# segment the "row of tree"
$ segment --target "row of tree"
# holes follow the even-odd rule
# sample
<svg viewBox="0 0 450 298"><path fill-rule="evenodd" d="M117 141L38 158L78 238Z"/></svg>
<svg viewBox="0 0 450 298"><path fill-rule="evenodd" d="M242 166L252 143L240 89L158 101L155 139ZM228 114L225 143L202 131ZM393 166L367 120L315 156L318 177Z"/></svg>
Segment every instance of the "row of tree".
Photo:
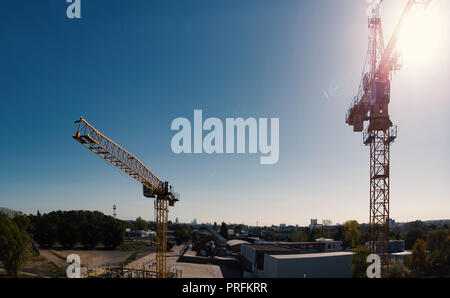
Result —
<svg viewBox="0 0 450 298"><path fill-rule="evenodd" d="M29 228L33 238L42 248L48 248L53 247L57 242L65 249L72 249L78 242L86 249L92 249L102 243L105 248L109 249L113 249L122 243L125 238L125 230L128 225L128 223L103 214L97 211L57 211L41 215L38 211L36 216L30 214L29 219L31 224Z"/></svg>

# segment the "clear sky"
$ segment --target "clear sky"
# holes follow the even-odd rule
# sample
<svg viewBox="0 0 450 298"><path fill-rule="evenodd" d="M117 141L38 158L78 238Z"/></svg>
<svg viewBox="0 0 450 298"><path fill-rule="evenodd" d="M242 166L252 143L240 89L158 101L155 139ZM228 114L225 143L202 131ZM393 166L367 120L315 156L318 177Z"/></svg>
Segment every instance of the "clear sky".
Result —
<svg viewBox="0 0 450 298"><path fill-rule="evenodd" d="M170 210L169 219L182 221L221 222L268 225L281 223L307 225L310 218L329 219L337 223L350 219L367 222L369 213L369 151L362 143L362 137L345 124L344 117L349 103L357 90L367 47L366 0L330 0L310 1L288 0L234 0L156 1L82 0L82 20L67 19L65 0L26 1L2 0L0 4L0 160L0 205L30 213L77 209L98 210L111 215L113 203L117 205L119 219L133 219L139 216L153 221L153 201L144 198L139 184L70 138L76 129L73 121L83 116L103 133L137 156L161 179L171 181L183 198ZM436 34L440 41L413 56L405 49L404 67L395 77L392 85L391 118L398 126L399 136L391 151L391 216L398 221L450 218L449 50L450 3L436 0L435 13L441 20ZM171 121L179 116L193 120L193 109L202 109L205 117L269 117L280 117L280 158L276 165L260 165L258 155L176 155L171 150ZM385 1L382 13L386 38L390 35L405 1Z"/></svg>

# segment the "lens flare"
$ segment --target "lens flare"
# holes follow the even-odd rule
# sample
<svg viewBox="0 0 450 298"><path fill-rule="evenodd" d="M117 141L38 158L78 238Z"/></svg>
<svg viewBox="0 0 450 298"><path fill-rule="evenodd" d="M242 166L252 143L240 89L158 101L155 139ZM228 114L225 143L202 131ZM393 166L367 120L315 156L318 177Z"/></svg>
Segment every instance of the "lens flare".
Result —
<svg viewBox="0 0 450 298"><path fill-rule="evenodd" d="M409 65L429 63L434 60L435 57L439 56L439 52L442 48L442 43L444 39L444 23L440 12L437 7L425 9L419 6L414 8L407 20L399 37L398 49L401 51L404 63Z"/></svg>

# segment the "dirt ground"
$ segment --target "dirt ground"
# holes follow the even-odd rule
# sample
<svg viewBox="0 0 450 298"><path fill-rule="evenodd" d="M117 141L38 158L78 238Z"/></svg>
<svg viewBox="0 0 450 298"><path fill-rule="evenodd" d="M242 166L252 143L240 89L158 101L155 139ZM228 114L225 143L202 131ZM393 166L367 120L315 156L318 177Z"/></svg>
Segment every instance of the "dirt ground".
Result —
<svg viewBox="0 0 450 298"><path fill-rule="evenodd" d="M49 253L61 260L56 264L64 264L65 268L69 264L65 262L68 255L72 254L76 254L80 256L81 266L90 268L93 267L99 267L113 265L117 265L122 262L130 256L134 252L130 251L116 251L94 250L50 250L46 251L41 249L41 254L44 253L47 257Z"/></svg>

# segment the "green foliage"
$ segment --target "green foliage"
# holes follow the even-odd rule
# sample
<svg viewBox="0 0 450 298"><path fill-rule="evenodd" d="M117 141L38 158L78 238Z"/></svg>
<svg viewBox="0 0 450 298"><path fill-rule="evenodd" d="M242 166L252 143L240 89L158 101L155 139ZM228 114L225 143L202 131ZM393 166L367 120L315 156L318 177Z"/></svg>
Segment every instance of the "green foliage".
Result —
<svg viewBox="0 0 450 298"><path fill-rule="evenodd" d="M313 239L322 238L330 238L331 236L331 235L327 228L325 227L316 226L313 231Z"/></svg>
<svg viewBox="0 0 450 298"><path fill-rule="evenodd" d="M53 246L56 241L57 235L57 221L55 217L51 214L46 214L41 216L40 213L36 218L31 217L33 227L32 230L33 235L33 239L38 243L40 247L45 248L49 248Z"/></svg>
<svg viewBox="0 0 450 298"><path fill-rule="evenodd" d="M146 230L147 232L148 228L148 222L143 219L140 217L138 217L135 222L135 226L137 230Z"/></svg>
<svg viewBox="0 0 450 298"><path fill-rule="evenodd" d="M412 249L413 246L419 238L420 239L425 240L425 234L423 230L419 229L414 229L409 231L408 231L405 238L405 248L409 250Z"/></svg>
<svg viewBox="0 0 450 298"><path fill-rule="evenodd" d="M360 245L356 247L353 251L355 253L352 257L351 265L352 275L353 278L365 278L367 277L367 273L366 273L368 265L367 260L368 255L369 256L370 252L368 248L364 246Z"/></svg>
<svg viewBox="0 0 450 298"><path fill-rule="evenodd" d="M417 276L423 275L426 272L427 268L427 259L426 246L425 242L421 239L418 239L413 246L412 253L412 254L407 260L408 267L409 267L414 275Z"/></svg>
<svg viewBox="0 0 450 298"><path fill-rule="evenodd" d="M310 236L303 231L299 230L300 231L295 231L292 233L291 240L294 242L307 242Z"/></svg>
<svg viewBox="0 0 450 298"><path fill-rule="evenodd" d="M176 241L178 245L186 242L190 240L191 238L191 236L188 228L176 228L178 229L174 229L174 234Z"/></svg>
<svg viewBox="0 0 450 298"><path fill-rule="evenodd" d="M436 276L441 276L450 275L450 234L448 230L437 230L429 233L428 239L426 245L428 249L431 253L428 259L429 267L429 274Z"/></svg>
<svg viewBox="0 0 450 298"><path fill-rule="evenodd" d="M138 250L146 246L146 243L141 241L127 241L121 244L116 247L116 250L125 251L133 251Z"/></svg>
<svg viewBox="0 0 450 298"><path fill-rule="evenodd" d="M120 221L111 217L106 218L102 225L103 242L102 242L104 246L108 249L114 249L118 246L124 241L125 237L125 225Z"/></svg>
<svg viewBox="0 0 450 298"><path fill-rule="evenodd" d="M31 253L31 247L29 235L26 231L26 226L22 225L22 229L17 225L15 221L4 215L0 215L0 260L3 264L8 274L15 277L18 277L22 267L29 257ZM22 222L21 218L18 222Z"/></svg>
<svg viewBox="0 0 450 298"><path fill-rule="evenodd" d="M42 215L38 212L37 216L29 215L31 222L33 239L39 244L41 248L52 248L57 242L66 249L72 248L79 242L87 249L93 249L103 241L104 232L103 225L114 219L97 211L57 211ZM120 243L124 237L124 232L125 228L121 229L114 229L107 231L108 235L107 243ZM113 231L119 231L118 240L114 240ZM125 222L115 219L122 227L125 227ZM20 218L21 224L26 225L26 222ZM110 248L117 245L109 245Z"/></svg>
<svg viewBox="0 0 450 298"><path fill-rule="evenodd" d="M65 249L69 249L73 248L78 241L79 241L78 228L72 224L65 222L63 222L58 225L57 232L57 238L59 242Z"/></svg>
<svg viewBox="0 0 450 298"><path fill-rule="evenodd" d="M101 223L100 222L96 223L92 221L87 221L83 223L82 223L80 227L80 241L83 247L87 249L92 249L96 247L102 240L102 234L100 225Z"/></svg>
<svg viewBox="0 0 450 298"><path fill-rule="evenodd" d="M353 248L357 247L358 245L362 243L362 234L359 228L359 223L355 220L350 220L352 221L348 221L343 224L344 228L344 241L343 243L344 247L348 247Z"/></svg>
<svg viewBox="0 0 450 298"><path fill-rule="evenodd" d="M395 260L390 264L387 278L406 278L409 274L409 270L401 261Z"/></svg>

